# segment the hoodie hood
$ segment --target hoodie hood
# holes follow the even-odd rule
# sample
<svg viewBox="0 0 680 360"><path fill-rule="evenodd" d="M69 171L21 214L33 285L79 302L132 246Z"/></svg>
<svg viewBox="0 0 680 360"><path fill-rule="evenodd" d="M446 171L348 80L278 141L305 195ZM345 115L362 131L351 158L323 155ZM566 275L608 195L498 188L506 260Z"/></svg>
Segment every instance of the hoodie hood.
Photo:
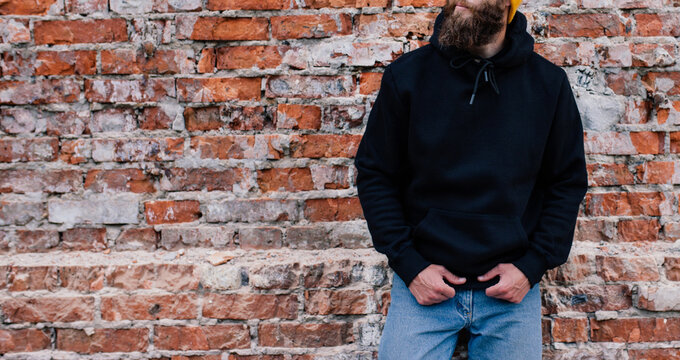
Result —
<svg viewBox="0 0 680 360"><path fill-rule="evenodd" d="M444 19L443 11L438 15L435 20L433 32L429 40L432 45L449 59L449 64L452 69L459 69L468 64L474 65L478 63L480 66L476 74L474 87L470 102L472 104L483 73L485 81L490 83L496 93L500 95L500 91L495 80L495 69L500 68L511 68L526 62L534 50L534 38L526 31L527 25L527 21L525 15L519 11L516 11L512 20L507 26L506 32L507 44L498 53L489 58L484 58L453 46L444 46L438 41L441 25Z"/></svg>

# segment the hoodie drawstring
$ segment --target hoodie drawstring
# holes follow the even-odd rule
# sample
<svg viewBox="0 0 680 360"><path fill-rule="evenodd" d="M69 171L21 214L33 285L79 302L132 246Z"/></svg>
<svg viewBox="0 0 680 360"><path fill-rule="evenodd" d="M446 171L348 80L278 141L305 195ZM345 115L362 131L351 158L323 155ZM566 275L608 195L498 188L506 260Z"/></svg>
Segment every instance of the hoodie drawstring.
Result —
<svg viewBox="0 0 680 360"><path fill-rule="evenodd" d="M478 84L481 75L483 71L485 76L485 81L490 82L494 90L498 94L500 94L500 91L495 80L494 65L492 61L485 59L481 59L484 63L478 71L476 77L475 81L472 95L469 104L472 105L478 88ZM455 65L452 58L449 64L452 67L457 69L462 67L470 61L476 58L470 57L459 65Z"/></svg>

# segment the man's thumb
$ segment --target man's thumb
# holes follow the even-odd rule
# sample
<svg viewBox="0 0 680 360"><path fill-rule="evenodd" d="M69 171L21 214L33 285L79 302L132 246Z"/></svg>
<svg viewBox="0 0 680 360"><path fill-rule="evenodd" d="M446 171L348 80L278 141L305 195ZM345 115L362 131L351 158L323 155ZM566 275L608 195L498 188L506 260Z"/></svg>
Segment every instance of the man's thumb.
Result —
<svg viewBox="0 0 680 360"><path fill-rule="evenodd" d="M442 275L443 275L445 279L452 283L462 284L467 280L463 277L460 277L455 275L449 271L445 268L442 271Z"/></svg>

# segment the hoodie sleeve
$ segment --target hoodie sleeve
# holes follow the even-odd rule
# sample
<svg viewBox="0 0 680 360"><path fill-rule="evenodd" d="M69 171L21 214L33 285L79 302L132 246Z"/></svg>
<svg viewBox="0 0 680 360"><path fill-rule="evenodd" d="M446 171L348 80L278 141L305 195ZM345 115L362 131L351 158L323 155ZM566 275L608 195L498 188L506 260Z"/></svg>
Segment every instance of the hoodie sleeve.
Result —
<svg viewBox="0 0 680 360"><path fill-rule="evenodd" d="M408 178L405 171L407 138L408 114L403 102L400 100L390 65L388 65L383 74L379 91L367 121L366 127L355 156L354 164L357 170L356 183L359 199L375 250L388 256L388 264L407 285L425 268L431 264L415 248L411 238L412 228L406 221L402 201L401 185Z"/></svg>
<svg viewBox="0 0 680 360"><path fill-rule="evenodd" d="M524 255L512 263L525 274L532 286L540 281L546 270L554 268L566 262L572 246L579 206L587 190L588 186L581 118L568 79L564 72L556 110L546 145L538 178L544 190L543 202L537 226L530 236L530 247Z"/></svg>

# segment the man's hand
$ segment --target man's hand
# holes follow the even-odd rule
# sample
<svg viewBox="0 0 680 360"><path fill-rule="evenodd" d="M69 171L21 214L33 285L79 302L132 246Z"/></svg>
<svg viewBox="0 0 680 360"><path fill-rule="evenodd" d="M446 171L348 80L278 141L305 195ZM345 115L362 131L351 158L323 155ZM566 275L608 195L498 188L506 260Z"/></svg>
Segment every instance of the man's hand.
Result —
<svg viewBox="0 0 680 360"><path fill-rule="evenodd" d="M419 273L411 282L408 287L411 292L415 297L418 303L422 305L432 305L443 301L455 296L455 289L444 282L444 278L451 283L460 284L464 283L466 279L455 275L446 269L443 265L431 264Z"/></svg>
<svg viewBox="0 0 680 360"><path fill-rule="evenodd" d="M488 296L506 300L515 303L520 303L530 289L530 284L527 278L522 271L510 263L500 263L486 273L478 277L478 281L486 281L497 275L500 275L500 279L498 283L486 289L485 293Z"/></svg>

